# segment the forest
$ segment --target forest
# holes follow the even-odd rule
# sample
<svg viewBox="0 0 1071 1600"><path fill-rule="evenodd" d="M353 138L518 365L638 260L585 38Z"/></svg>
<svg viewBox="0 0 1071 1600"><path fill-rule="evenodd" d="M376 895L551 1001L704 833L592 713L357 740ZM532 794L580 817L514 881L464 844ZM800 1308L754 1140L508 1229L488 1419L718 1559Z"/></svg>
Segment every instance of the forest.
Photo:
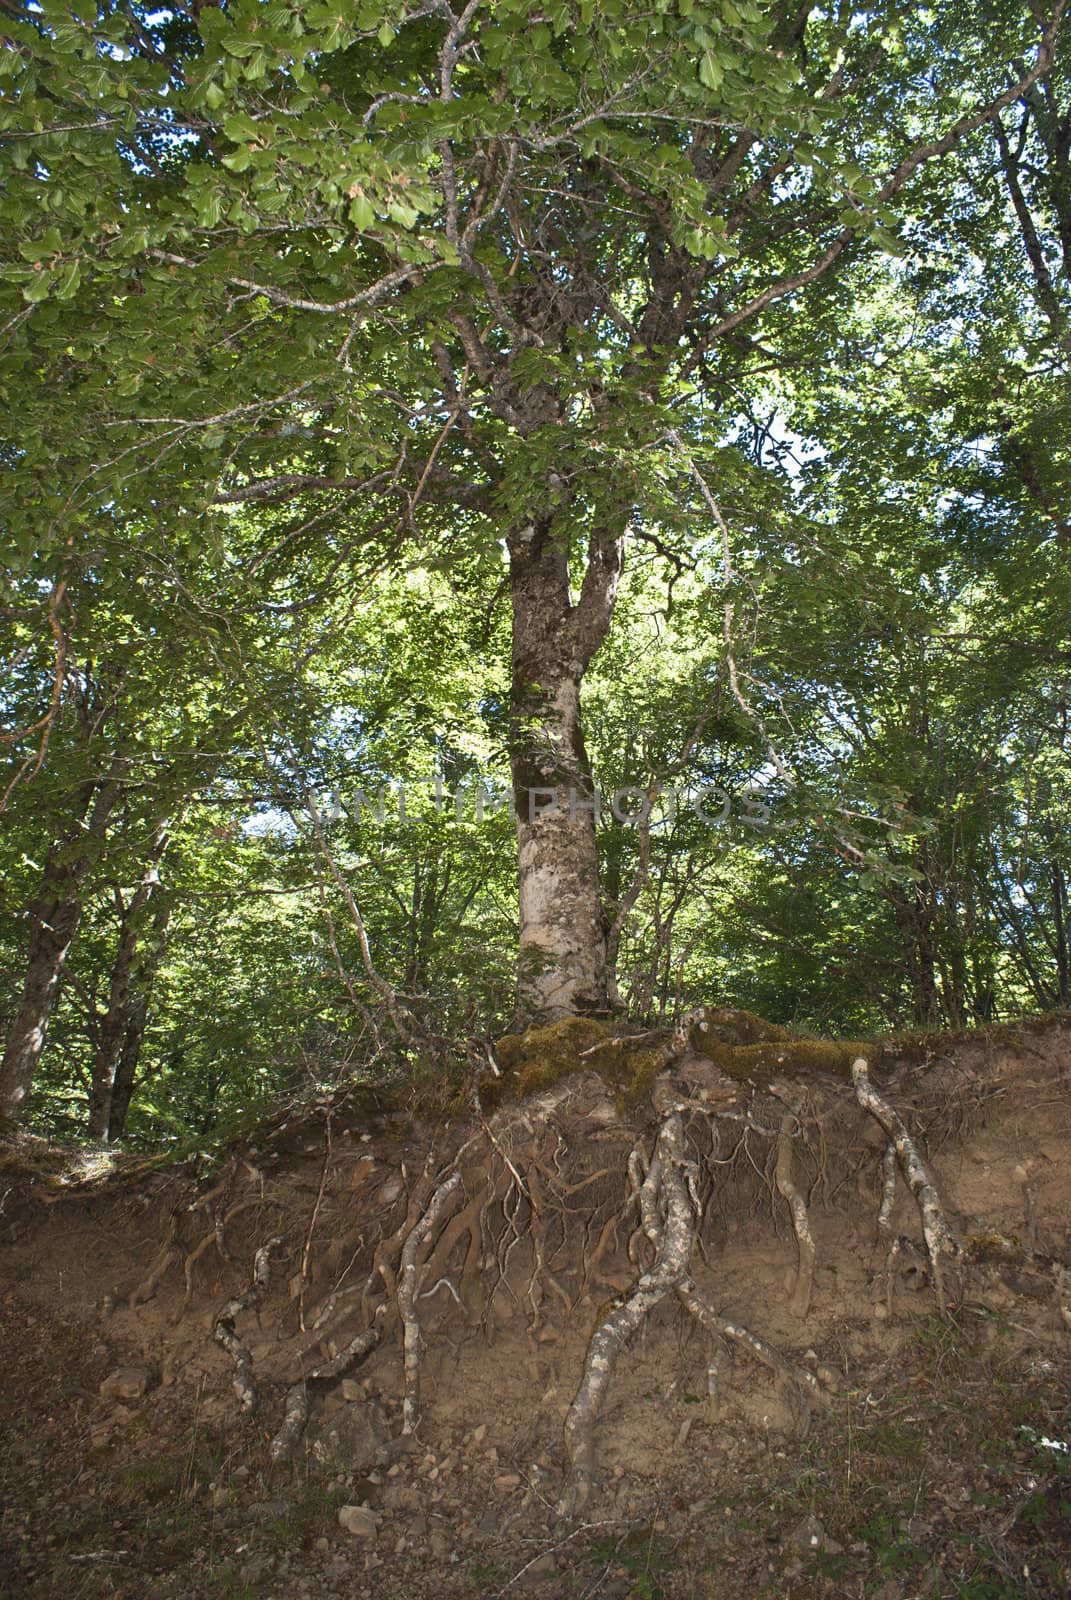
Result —
<svg viewBox="0 0 1071 1600"><path fill-rule="evenodd" d="M0 0L0 1595L17 1600L513 1599L578 1600L1057 1600L1071 1591L1071 1115L1071 35L1061 0L129 0Z"/></svg>
<svg viewBox="0 0 1071 1600"><path fill-rule="evenodd" d="M58 5L4 1L2 27L3 680L0 966L3 1113L59 1138L195 1141L289 1092L358 1075L458 1074L517 1018L616 1014L654 1025L703 1002L741 1006L808 1033L963 1027L1068 1004L1069 332L1071 89L1062 5L857 9L693 0L381 4Z"/></svg>

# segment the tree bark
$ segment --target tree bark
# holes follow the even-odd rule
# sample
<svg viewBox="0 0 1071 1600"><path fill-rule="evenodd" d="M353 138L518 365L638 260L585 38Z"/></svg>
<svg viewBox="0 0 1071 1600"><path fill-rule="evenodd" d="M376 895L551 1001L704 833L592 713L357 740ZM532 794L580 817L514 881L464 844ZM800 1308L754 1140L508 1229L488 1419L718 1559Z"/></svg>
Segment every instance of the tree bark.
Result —
<svg viewBox="0 0 1071 1600"><path fill-rule="evenodd" d="M569 535L549 512L509 538L513 627L511 710L511 759L518 845L520 932L518 995L521 1010L540 1020L607 1010L606 928L600 903L596 846L597 802L582 729L581 688L584 672L609 627L622 562L622 539L611 534L591 534L585 575L579 598L573 603L569 580Z"/></svg>
<svg viewBox="0 0 1071 1600"><path fill-rule="evenodd" d="M104 1135L110 1143L119 1140L124 1135L126 1118L136 1079L137 1070L155 979L165 951L172 904L168 896L160 900L153 923L150 938L136 969L123 1037L112 1085L110 1109Z"/></svg>
<svg viewBox="0 0 1071 1600"><path fill-rule="evenodd" d="M66 959L81 916L83 883L94 861L119 793L118 786L109 781L91 787L81 813L82 825L52 848L47 860L39 893L30 911L31 933L23 988L8 1035L0 1071L0 1117L15 1118L20 1114L40 1058Z"/></svg>
<svg viewBox="0 0 1071 1600"><path fill-rule="evenodd" d="M151 902L160 896L158 865L168 845L167 825L162 823L154 830L150 860L128 905L123 908L118 943L111 974L107 1007L101 1022L99 1041L93 1066L87 1134L92 1138L113 1140L119 1136L113 1128L117 1079L121 1060L128 1051L128 1033L147 977L150 986L156 965L143 947ZM144 1014L133 1051L134 1070L144 1023ZM164 929L170 910L164 901ZM143 1009L147 1015L148 994Z"/></svg>
<svg viewBox="0 0 1071 1600"><path fill-rule="evenodd" d="M942 1021L942 1006L938 991L933 933L933 909L928 887L922 883L909 890L893 889L892 900L894 914L903 942L905 972L910 985L913 1021L919 1027L937 1027Z"/></svg>
<svg viewBox="0 0 1071 1600"><path fill-rule="evenodd" d="M1071 955L1069 951L1067 919L1067 887L1062 865L1054 859L1050 865L1050 875L1053 911L1055 955L1057 979L1057 1004L1065 1007L1071 993Z"/></svg>

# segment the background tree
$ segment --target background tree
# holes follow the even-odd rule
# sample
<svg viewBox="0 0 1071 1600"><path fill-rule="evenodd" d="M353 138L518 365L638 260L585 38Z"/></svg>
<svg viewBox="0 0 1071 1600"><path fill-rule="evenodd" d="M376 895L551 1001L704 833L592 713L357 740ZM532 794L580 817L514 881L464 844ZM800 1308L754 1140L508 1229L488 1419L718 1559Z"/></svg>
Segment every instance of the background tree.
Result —
<svg viewBox="0 0 1071 1600"><path fill-rule="evenodd" d="M360 7L354 16L248 5L199 11L28 12L12 25L12 131L21 175L10 196L27 311L16 315L15 372L51 373L51 413L94 405L102 426L81 429L85 474L63 473L77 498L145 492L141 462L196 439L221 457L204 485L214 505L302 503L288 549L329 520L363 546L415 537L496 560L505 540L512 614L511 760L518 815L521 971L530 1004L544 1015L605 1006L606 977L589 764L581 724L581 682L610 625L627 537L664 515L682 480L660 466L689 386L701 377L708 401L687 415L693 442L717 440L729 418L717 397L748 374L768 320L896 220L895 203L920 171L1035 85L1049 69L1058 12L1041 26L1009 6L953 48L925 19L828 17L751 4L661 4L639 17L620 4L591 15L562 3L534 22L524 5L470 3L456 13L443 1L395 11ZM18 447L23 471L42 480L56 463L50 444ZM539 805L540 791L576 795L576 804ZM1035 55L1007 88L1005 62ZM101 385L120 368L123 379L106 398Z"/></svg>

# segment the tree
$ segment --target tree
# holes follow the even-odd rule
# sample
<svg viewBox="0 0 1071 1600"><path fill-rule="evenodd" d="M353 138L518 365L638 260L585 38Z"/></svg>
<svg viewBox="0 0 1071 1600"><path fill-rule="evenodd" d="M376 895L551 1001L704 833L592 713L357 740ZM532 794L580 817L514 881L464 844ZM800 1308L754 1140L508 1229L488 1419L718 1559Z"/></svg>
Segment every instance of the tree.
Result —
<svg viewBox="0 0 1071 1600"><path fill-rule="evenodd" d="M1048 71L1060 8L1039 25L1010 5L950 43L924 15L822 14L742 0L662 1L640 16L623 4L553 4L533 20L526 4L428 1L415 6L290 9L248 3L189 12L136 5L71 14L48 5L18 15L4 60L13 91L3 118L17 161L6 207L17 245L6 275L23 300L10 325L6 370L31 410L9 453L39 492L34 518L14 525L25 541L109 501L154 503L156 472L170 470L188 490L181 515L190 529L251 506L292 563L314 542L334 539L340 568L388 557L408 540L494 568L506 552L512 620L510 747L517 816L522 986L530 1009L544 1016L606 1007L607 973L591 779L580 710L583 679L610 626L627 542L689 537L679 503L703 506L682 450L704 453L726 433L735 391L797 314L808 288L863 250L890 246L899 200L922 169L1029 90ZM57 483L56 422L78 411L78 445ZM30 433L45 392L51 429Z"/></svg>

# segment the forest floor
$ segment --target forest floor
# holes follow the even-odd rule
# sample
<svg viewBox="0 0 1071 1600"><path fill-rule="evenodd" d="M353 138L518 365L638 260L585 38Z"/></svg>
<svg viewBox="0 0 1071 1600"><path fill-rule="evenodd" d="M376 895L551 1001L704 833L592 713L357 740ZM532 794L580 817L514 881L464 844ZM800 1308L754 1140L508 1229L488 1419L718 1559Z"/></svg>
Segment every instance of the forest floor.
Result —
<svg viewBox="0 0 1071 1600"><path fill-rule="evenodd" d="M343 1096L292 1112L213 1159L145 1170L21 1144L0 1165L0 1594L7 1600L256 1600L526 1596L557 1600L855 1596L1055 1600L1071 1591L1071 1019L1062 1017L912 1052L887 1077L929 1167L968 1266L939 1310L915 1202L902 1182L882 1231L876 1228L883 1141L839 1109L845 1088L817 1077L794 1125L797 1186L806 1195L817 1258L809 1309L799 1314L797 1244L776 1175L770 1086L691 1091L687 1142L701 1220L691 1267L698 1293L781 1352L784 1370L751 1361L744 1345L713 1374L711 1338L671 1292L619 1352L596 1428L597 1470L583 1508L566 1518L558 1505L569 1477L563 1431L594 1331L627 1300L649 1254L621 1154L654 1149L658 1117L608 1096L581 1058L549 1093L442 1131L414 1111L377 1114ZM295 1380L338 1358L356 1331L383 1328L366 1358L308 1385L308 1427L271 1459ZM407 1260L415 1273L423 1349L419 1416L407 1430L402 1305ZM249 1358L257 1390L242 1408L230 1333ZM462 1171L461 1200L428 1216L444 1173ZM272 1239L273 1271L251 1297L253 1259ZM487 1196L468 1162L481 1135Z"/></svg>

